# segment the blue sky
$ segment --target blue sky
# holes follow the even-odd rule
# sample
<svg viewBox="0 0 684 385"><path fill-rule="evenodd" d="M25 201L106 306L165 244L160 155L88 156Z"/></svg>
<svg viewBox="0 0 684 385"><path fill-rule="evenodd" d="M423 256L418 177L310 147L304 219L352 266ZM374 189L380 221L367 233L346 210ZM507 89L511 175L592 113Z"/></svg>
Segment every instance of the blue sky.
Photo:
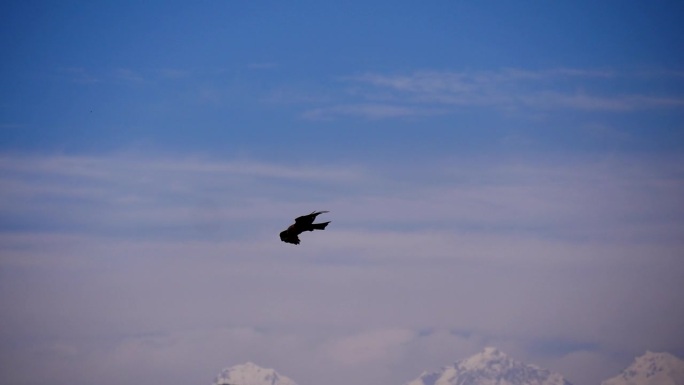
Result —
<svg viewBox="0 0 684 385"><path fill-rule="evenodd" d="M132 382L207 383L224 367L248 361L275 368L301 384L401 384L493 345L518 358L561 372L576 385L592 385L616 374L647 349L684 355L681 321L684 316L684 212L680 201L684 193L684 57L680 2L394 2L300 3L260 2L16 2L0 5L0 37L3 50L0 78L0 294L4 310L0 316L0 373L5 383L116 384ZM295 217L316 210L329 210L327 231L305 236L298 247L281 243L276 235Z"/></svg>
<svg viewBox="0 0 684 385"><path fill-rule="evenodd" d="M597 112L616 112L606 106L574 109L552 103L544 109L556 109L553 134L546 135L549 123L532 122L529 116L546 112L517 101L491 101L484 106L416 101L413 94L372 83L374 77L412 77L430 71L438 83L441 75L462 74L466 83L481 77L484 95L462 94L466 97L515 97L524 92L561 92L565 95L615 99L634 97L676 98L681 87L681 33L675 3L587 3L507 5L501 3L428 5L379 3L340 6L313 4L289 7L275 3L250 4L211 2L203 5L152 3L143 6L132 3L12 3L4 7L3 44L9 51L3 65L4 146L72 151L114 149L136 142L181 151L261 151L260 155L292 156L282 150L284 139L292 147L315 144L327 147L339 141L352 142L361 134L367 146L356 144L367 157L383 142L402 152L419 136L431 152L451 153L456 142L498 152L511 149L485 146L510 132L527 134L544 141L542 148L577 142L574 150L583 150L596 142L563 133L577 127L578 112L590 123ZM682 142L676 126L681 115L674 106L659 109L657 103L638 110L664 116L670 123L638 134L652 146ZM320 109L343 108L335 116L364 118L379 112L381 106L397 108L382 116L409 115L428 115L434 118L416 135L416 121L348 119L309 120ZM506 79L508 70L548 74L544 79ZM634 120L633 115L612 113L602 118ZM512 116L502 116L502 109L525 109ZM453 145L432 149L446 137ZM625 130L644 131L643 124Z"/></svg>

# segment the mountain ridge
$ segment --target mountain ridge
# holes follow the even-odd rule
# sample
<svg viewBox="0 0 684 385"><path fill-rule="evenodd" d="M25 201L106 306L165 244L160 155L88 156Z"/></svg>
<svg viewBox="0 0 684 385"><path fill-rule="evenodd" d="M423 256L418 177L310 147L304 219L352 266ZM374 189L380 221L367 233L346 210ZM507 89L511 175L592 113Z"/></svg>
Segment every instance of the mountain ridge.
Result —
<svg viewBox="0 0 684 385"><path fill-rule="evenodd" d="M435 371L424 371L414 380L404 383L404 385L573 385L560 374L537 366L517 361L495 347L486 347L483 351ZM666 352L658 353L648 352L635 358L633 362L619 374L601 382L601 385L684 385L684 360ZM248 362L223 369L215 379L212 385L298 385L293 380L280 374L273 369L263 368L250 361Z"/></svg>

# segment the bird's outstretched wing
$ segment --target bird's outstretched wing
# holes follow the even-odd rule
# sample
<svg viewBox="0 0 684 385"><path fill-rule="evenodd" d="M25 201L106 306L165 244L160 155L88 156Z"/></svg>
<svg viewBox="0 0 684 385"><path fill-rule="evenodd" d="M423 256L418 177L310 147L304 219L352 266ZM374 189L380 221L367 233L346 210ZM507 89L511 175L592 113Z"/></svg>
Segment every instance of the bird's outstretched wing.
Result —
<svg viewBox="0 0 684 385"><path fill-rule="evenodd" d="M330 212L328 211L319 211L317 212L315 211L310 214L298 217L295 220L295 224L298 225L304 225L304 224L308 225L312 224L316 217L320 214Z"/></svg>

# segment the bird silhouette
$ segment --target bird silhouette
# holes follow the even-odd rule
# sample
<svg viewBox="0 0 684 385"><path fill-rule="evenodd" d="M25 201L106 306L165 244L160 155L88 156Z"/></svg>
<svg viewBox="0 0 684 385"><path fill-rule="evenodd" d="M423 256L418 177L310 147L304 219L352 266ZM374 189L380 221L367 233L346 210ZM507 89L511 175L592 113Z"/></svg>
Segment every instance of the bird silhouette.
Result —
<svg viewBox="0 0 684 385"><path fill-rule="evenodd" d="M322 213L326 213L329 211L321 211L317 212L315 211L310 214L298 217L295 219L295 223L291 225L285 230L280 233L280 239L284 242L298 245L300 242L298 235L305 231L324 230L331 221L320 223L313 223L317 216Z"/></svg>

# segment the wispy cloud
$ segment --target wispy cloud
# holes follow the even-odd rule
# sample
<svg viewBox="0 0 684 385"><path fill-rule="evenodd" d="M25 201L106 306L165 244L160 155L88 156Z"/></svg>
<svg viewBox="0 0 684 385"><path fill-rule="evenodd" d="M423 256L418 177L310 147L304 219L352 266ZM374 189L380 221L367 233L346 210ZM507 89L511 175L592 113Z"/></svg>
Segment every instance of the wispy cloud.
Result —
<svg viewBox="0 0 684 385"><path fill-rule="evenodd" d="M337 116L356 116L371 119L396 118L400 117L423 116L442 114L446 112L445 110L436 108L429 108L414 106L407 106L387 104L358 104L356 105L339 105L314 109L306 111L303 115L304 118L315 120L324 120L333 118Z"/></svg>
<svg viewBox="0 0 684 385"><path fill-rule="evenodd" d="M684 106L684 98L662 97L656 97L645 95L631 95L601 96L591 95L584 92L577 92L573 94L566 94L558 92L542 92L535 95L521 96L518 100L526 106L544 109L551 109L562 108L582 110L609 111L626 111L641 110L657 108L675 108Z"/></svg>
<svg viewBox="0 0 684 385"><path fill-rule="evenodd" d="M506 69L498 71L420 71L404 74L388 74L370 73L341 79L354 91L348 97L357 98L356 103L344 103L313 109L304 114L308 117L343 115L354 115L373 119L440 114L455 112L464 107L484 107L502 110L526 110L532 112L561 110L602 111L622 112L660 108L676 108L684 106L684 95L661 93L656 89L633 86L636 80L642 81L643 77L637 74L629 74L606 70L592 70L565 68L538 70ZM679 76L669 73L660 73L660 77L666 76L673 81L681 81ZM626 91L615 92L616 88L633 88L632 92Z"/></svg>
<svg viewBox="0 0 684 385"><path fill-rule="evenodd" d="M299 206L301 191L316 186L318 198L307 196L337 207L343 220L366 229L375 229L375 237L387 231L388 243L416 242L420 244L441 243L438 227L448 224L447 232L456 229L502 234L509 233L535 233L568 240L587 238L608 239L633 232L632 239L676 236L676 227L666 232L660 217L679 218L684 216L674 197L684 194L681 169L661 161L651 166L617 161L576 165L533 165L525 163L471 167L435 168L428 164L377 169L352 165L291 165L243 159L219 160L196 157L176 158L153 157L131 154L105 156L0 156L3 205L5 212L18 216L28 213L56 213L66 210L69 202L101 212L100 223L107 217L113 221L125 218L151 223L189 223L255 217L292 205ZM368 237L340 232L341 243L371 242ZM409 225L416 238L400 238L405 235L393 232ZM257 212L246 206L247 202L260 205ZM87 220L87 216L71 215L65 218ZM407 186L407 179L416 182Z"/></svg>
<svg viewBox="0 0 684 385"><path fill-rule="evenodd" d="M132 69L128 68L119 68L114 70L113 74L114 78L123 81L133 83L141 83L146 80L142 74Z"/></svg>
<svg viewBox="0 0 684 385"><path fill-rule="evenodd" d="M104 157L49 156L45 157L19 156L0 156L2 208L6 219L6 227L17 229L28 228L95 234L121 234L144 233L153 238L168 232L162 229L184 228L189 231L186 235L215 234L229 223L235 224L246 219L253 221L278 215L270 196L279 196L280 205L288 202L295 207L300 206L298 191L304 186L327 190L346 184L358 185L366 179L363 170L352 166L288 165L247 160L221 161L193 159L152 158L129 154ZM298 209L292 209L290 215L300 214ZM237 233L226 237L241 236Z"/></svg>
<svg viewBox="0 0 684 385"><path fill-rule="evenodd" d="M298 167L248 160L216 161L197 158L176 159L172 158L146 158L142 155L128 154L122 154L102 157L84 156L68 156L60 155L40 157L35 157L23 155L15 156L8 155L0 156L0 169L9 172L38 173L53 173L58 175L92 177L96 178L111 177L133 177L130 172L148 173L152 175L158 172L185 172L197 175L212 175L217 174L232 175L236 174L263 177L291 179L346 180L360 176L355 171L341 167L337 168L316 167L307 165Z"/></svg>
<svg viewBox="0 0 684 385"><path fill-rule="evenodd" d="M60 72L65 74L74 82L82 84L93 84L98 83L102 80L98 76L92 73L92 71L82 67L70 67L59 70Z"/></svg>

